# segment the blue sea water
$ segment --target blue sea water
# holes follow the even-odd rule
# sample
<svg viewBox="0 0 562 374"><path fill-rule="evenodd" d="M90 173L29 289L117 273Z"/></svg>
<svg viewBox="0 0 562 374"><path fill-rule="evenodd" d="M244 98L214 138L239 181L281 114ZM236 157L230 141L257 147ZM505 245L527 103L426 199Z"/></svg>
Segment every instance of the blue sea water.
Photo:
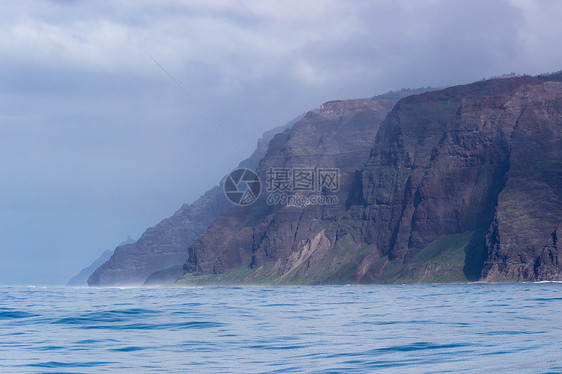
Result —
<svg viewBox="0 0 562 374"><path fill-rule="evenodd" d="M83 288L0 287L0 372L12 373L185 372L302 372L323 373L346 372L562 372L562 284L542 283L538 284L479 284L368 286L269 287L136 288L87 289Z"/></svg>

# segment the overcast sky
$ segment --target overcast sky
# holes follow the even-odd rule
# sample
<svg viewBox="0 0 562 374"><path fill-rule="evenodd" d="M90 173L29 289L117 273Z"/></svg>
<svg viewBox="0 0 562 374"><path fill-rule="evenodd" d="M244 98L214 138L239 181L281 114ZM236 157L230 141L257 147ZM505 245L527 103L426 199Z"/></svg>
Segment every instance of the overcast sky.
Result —
<svg viewBox="0 0 562 374"><path fill-rule="evenodd" d="M562 70L562 3L558 1L263 1L154 1L0 0L0 255L0 284L62 284L102 253L130 236L137 238L149 226L174 213L184 202L191 202L216 183L252 151L260 134L330 100L367 97L393 89L460 84L510 72L534 74ZM184 93L150 56L172 75L239 141L240 145L227 136L188 95Z"/></svg>

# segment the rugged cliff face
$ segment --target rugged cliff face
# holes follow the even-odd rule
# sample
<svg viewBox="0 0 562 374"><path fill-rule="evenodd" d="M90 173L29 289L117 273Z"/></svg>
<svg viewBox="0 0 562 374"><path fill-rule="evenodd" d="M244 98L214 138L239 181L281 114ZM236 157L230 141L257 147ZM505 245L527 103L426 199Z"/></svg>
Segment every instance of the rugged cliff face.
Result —
<svg viewBox="0 0 562 374"><path fill-rule="evenodd" d="M555 279L561 275L561 269L553 270L554 262L547 266L540 257L562 219L561 148L561 84L528 77L481 82L405 99L391 113L383 126L363 173L366 242L373 244L375 252L387 257L394 265L407 267L400 277L411 276L411 262L435 241L454 235L467 235L463 271L467 279L498 279L522 280ZM442 277L437 260L429 272Z"/></svg>
<svg viewBox="0 0 562 374"><path fill-rule="evenodd" d="M510 150L504 188L499 193L494 218L487 235L487 257L484 264L483 276L489 279L530 280L562 280L562 247L559 241L562 233L562 84L548 82L538 86L524 87L517 91L509 101L505 103L503 113L510 113L512 126L508 128Z"/></svg>
<svg viewBox="0 0 562 374"><path fill-rule="evenodd" d="M148 278L148 283L169 282L184 272L180 284L225 283L266 283L271 284L465 281L470 280L510 281L562 280L562 86L558 75L496 79L419 94L405 91L370 99L328 102L285 129L272 132L259 142L256 153L240 165L256 170L262 182L262 195L253 205L233 207L217 185L192 205L185 205L173 216L146 231L136 243L118 247L111 259L95 271L87 282L92 285L141 284ZM284 171L289 179L298 170L314 173L313 189L297 189L294 178L288 191L280 190L279 177ZM319 172L337 170L337 187L320 183ZM292 198L288 201L271 198L280 195Z"/></svg>
<svg viewBox="0 0 562 374"><path fill-rule="evenodd" d="M340 168L341 182L336 205L268 206L265 195L253 205L231 209L220 216L189 249L189 259L184 265L183 283L229 282L248 283L411 282L485 280L562 280L560 241L562 231L562 83L531 77L514 77L485 81L407 97L401 100L386 117L376 132L385 103L358 101L329 103L319 110L309 114L292 128L274 138L257 171L264 182L269 168L290 167Z"/></svg>
<svg viewBox="0 0 562 374"><path fill-rule="evenodd" d="M157 225L146 230L139 240L131 244L121 245L116 248L111 258L93 272L88 279L88 285L93 286L132 285L141 285L153 273L165 270L175 266L181 269L181 265L188 257L187 248L197 237L203 233L218 216L232 206L225 196L220 186L215 186L207 192L191 205L185 204L172 216L163 220ZM240 163L241 167L255 168L266 152L269 142L275 134L290 126L300 118L299 117L283 126L267 132L258 142L256 151L247 159ZM166 271L163 278L167 280ZM161 279L162 275L153 278ZM175 274L172 268L171 275Z"/></svg>
<svg viewBox="0 0 562 374"><path fill-rule="evenodd" d="M268 172L277 169L292 171L299 169L338 169L338 188L328 191L298 191L293 196L309 197L319 194L337 198L338 203L326 205L272 204L267 198L271 195L266 192L253 205L233 208L221 215L195 243L189 247L189 258L184 267L186 273L201 275L220 275L232 269L257 271L252 277L264 278L288 273L301 263L301 258L295 256L306 243L334 218L345 214L346 201L353 184L358 180L359 172L368 158L381 121L396 103L392 100L383 98L337 101L325 103L320 109L310 112L291 128L273 138L266 154L256 170L267 191ZM330 249L321 234L313 249L319 244Z"/></svg>

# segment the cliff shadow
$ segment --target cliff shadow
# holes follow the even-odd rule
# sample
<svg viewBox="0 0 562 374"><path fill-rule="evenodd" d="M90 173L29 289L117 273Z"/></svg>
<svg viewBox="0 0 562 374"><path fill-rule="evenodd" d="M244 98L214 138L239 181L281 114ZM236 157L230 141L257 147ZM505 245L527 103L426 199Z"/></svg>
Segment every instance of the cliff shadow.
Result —
<svg viewBox="0 0 562 374"><path fill-rule="evenodd" d="M475 281L480 280L486 254L486 229L480 229L475 231L471 239L465 248L465 260L463 268L463 272L468 281Z"/></svg>

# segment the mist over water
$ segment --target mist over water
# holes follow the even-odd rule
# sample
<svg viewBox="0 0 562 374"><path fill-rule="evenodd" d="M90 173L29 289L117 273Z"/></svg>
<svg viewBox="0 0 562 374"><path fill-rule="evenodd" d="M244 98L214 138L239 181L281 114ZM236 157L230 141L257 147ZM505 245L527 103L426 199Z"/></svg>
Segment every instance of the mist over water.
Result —
<svg viewBox="0 0 562 374"><path fill-rule="evenodd" d="M426 372L533 372L562 372L562 313L562 283L494 284L374 286L150 288L109 288L105 289L9 287L0 287L0 372L134 372L350 372L395 371Z"/></svg>

